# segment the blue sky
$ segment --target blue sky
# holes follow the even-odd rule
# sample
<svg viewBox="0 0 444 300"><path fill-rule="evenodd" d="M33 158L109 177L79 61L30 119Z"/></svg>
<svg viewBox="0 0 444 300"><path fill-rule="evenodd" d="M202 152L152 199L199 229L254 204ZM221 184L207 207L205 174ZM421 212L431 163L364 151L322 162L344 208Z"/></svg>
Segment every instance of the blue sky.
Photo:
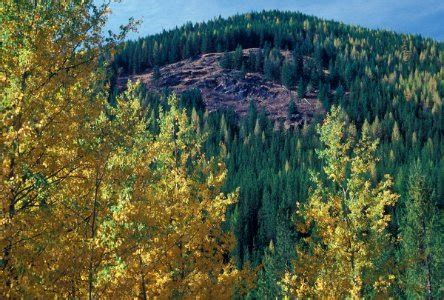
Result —
<svg viewBox="0 0 444 300"><path fill-rule="evenodd" d="M272 9L299 11L308 14L328 19L332 19L349 24L361 25L366 27L393 30L398 32L419 34L442 41L444 40L444 0L415 0L372 0L368 1L360 0L272 0L124 0L120 3L112 3L113 14L110 16L108 28L114 30L127 21L130 16L143 21L139 29L139 33L130 35L130 38L156 33L166 29L170 29L183 24L188 21L197 22L211 19L220 15L224 17L239 13Z"/></svg>

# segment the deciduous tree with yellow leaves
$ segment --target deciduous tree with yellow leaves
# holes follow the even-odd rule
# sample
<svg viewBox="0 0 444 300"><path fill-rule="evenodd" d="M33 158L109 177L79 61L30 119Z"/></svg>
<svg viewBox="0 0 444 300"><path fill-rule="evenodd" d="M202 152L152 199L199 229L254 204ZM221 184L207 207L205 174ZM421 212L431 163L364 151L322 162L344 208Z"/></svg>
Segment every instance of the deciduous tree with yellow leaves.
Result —
<svg viewBox="0 0 444 300"><path fill-rule="evenodd" d="M394 204L399 197L391 191L392 182L389 176L373 187L370 176L371 168L375 161L374 153L378 142L372 141L364 132L360 141L355 144L353 140L345 135L345 120L343 110L334 106L318 130L325 148L318 151L319 157L324 161L323 174L313 174L314 187L307 203L298 209L297 214L298 220L297 227L303 236L297 248L297 258L294 265L294 272L286 274L283 284L288 294L299 297L352 298L363 298L366 292L384 293L394 279L388 264L384 259L384 251L389 242L390 237L386 230L390 217L386 209Z"/></svg>
<svg viewBox="0 0 444 300"><path fill-rule="evenodd" d="M95 158L98 149L89 151L95 134L91 129L100 117L106 98L102 91L103 74L98 67L99 54L106 53L101 29L106 19L107 6L97 7L90 1L75 3L68 1L4 1L0 7L1 29L1 76L0 129L1 134L0 153L2 164L0 184L0 196L2 204L1 227L1 294L11 296L31 293L36 290L49 290L48 281L55 285L60 278L75 271L69 267L59 269L64 259L70 257L70 249L64 249L65 245L77 245L75 240L71 240L70 233L76 231L81 224L90 223L94 219L85 212L81 214L73 203L73 198L88 204L91 196L91 177L97 176L100 168L92 169L93 165L101 164ZM75 189L82 190L82 194L72 193ZM65 237L69 240L67 244L61 242ZM84 232L85 237L91 233Z"/></svg>
<svg viewBox="0 0 444 300"><path fill-rule="evenodd" d="M109 105L104 73L99 61L108 51L119 36L109 40L103 38L102 31L108 9L107 5L96 7L93 1L6 1L0 8L0 16L2 20L0 130L1 134L0 153L2 164L0 183L1 212L0 261L0 294L4 297L57 297L68 298L133 297L210 296L216 292L220 295L231 295L234 284L243 274L230 263L229 254L233 241L231 235L221 230L227 206L235 201L235 195L226 196L219 191L225 175L224 167L215 160L208 159L200 152L201 138L195 133L184 112L178 110L175 96L169 99L171 109L161 115L161 132L158 136L147 131L147 111L141 107L137 94L137 85L129 85L127 92L118 97L116 106Z"/></svg>
<svg viewBox="0 0 444 300"><path fill-rule="evenodd" d="M98 244L112 254L101 266L97 279L98 286L103 288L105 294L146 298L158 297L165 298L199 295L206 298L215 296L227 298L231 296L237 280L243 276L230 262L229 253L235 241L230 233L224 233L221 229L227 207L236 200L235 194L226 196L219 191L225 177L225 167L215 160L207 160L201 151L202 137L196 136L194 124L190 124L185 112L178 109L177 99L174 95L168 98L169 110L160 114L160 134L148 138L149 144L143 143L131 149L122 149L112 157L112 167L121 171L117 173L123 176L109 185L108 193L117 199L111 209L111 213L101 225L98 231ZM139 136L132 136L136 140L146 140L146 133L142 130Z"/></svg>

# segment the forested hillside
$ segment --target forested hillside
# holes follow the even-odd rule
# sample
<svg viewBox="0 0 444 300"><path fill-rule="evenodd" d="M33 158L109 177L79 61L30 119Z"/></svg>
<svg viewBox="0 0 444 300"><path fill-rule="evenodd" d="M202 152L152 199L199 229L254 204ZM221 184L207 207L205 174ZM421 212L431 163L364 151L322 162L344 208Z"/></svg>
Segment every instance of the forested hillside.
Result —
<svg viewBox="0 0 444 300"><path fill-rule="evenodd" d="M443 241L444 177L443 144L444 44L431 39L357 27L290 12L275 11L246 14L185 26L137 40L122 42L125 31L106 40L100 33L106 18L107 6L93 9L93 0L82 4L10 4L1 12L5 19L1 58L5 71L2 78L1 127L2 185L1 294L12 298L28 296L82 298L187 298L192 297L265 299L279 297L318 298L442 298L444 289ZM208 109L208 94L197 88L177 90L168 86L165 73L175 63L192 61L207 53L215 53L220 67L239 82L253 74L291 91L284 118L297 126L283 126L284 119L272 118L266 108L273 105L275 94L262 95L260 108L253 97L238 100L249 104L246 114L222 105ZM309 118L299 119L301 102L308 97L319 104ZM149 73L150 83L119 86L122 78L138 78Z"/></svg>
<svg viewBox="0 0 444 300"><path fill-rule="evenodd" d="M435 296L442 283L442 255L431 249L442 242L442 224L438 225L444 203L443 178L444 180L442 102L444 91L443 44L429 39L361 28L323 20L296 13L274 11L241 15L199 24L188 24L180 28L126 43L112 65L117 75L140 74L202 53L225 52L219 63L222 68L239 70L241 74L256 72L295 91L297 102L309 93L314 93L327 111L333 106L339 106L346 112L345 131L354 139L364 135L380 142L375 155L380 158L371 162L368 171L372 184L379 183L387 173L393 177L395 190L400 196L395 205L387 210L392 217L388 227L392 240L391 247L386 250L392 264L398 267L392 292L407 296L426 292L428 270L423 263L429 255L434 257L434 287ZM239 201L230 214L230 222L238 241L235 255L240 266L247 262L264 266L259 272L258 286L252 294L257 296L281 294L285 289L276 283L291 266L291 261L297 257L293 250L304 235L294 226L294 214L298 203L305 203L316 184L312 182L310 172L322 169L326 162L319 161L316 151L322 147L315 130L316 123L324 118L319 114L312 123L296 129L275 131L276 126L265 117L265 112L257 111L252 100L248 116L237 122L234 113L198 114L203 128L210 136L206 144L206 154L222 154L227 164L228 174L225 187L228 192L240 187ZM263 49L243 56L241 49L257 48ZM288 112L290 119L297 111L290 101ZM431 221L430 225L420 225L418 217ZM292 55L282 55L287 50ZM273 95L268 101L273 105ZM424 204L412 204L416 200Z"/></svg>

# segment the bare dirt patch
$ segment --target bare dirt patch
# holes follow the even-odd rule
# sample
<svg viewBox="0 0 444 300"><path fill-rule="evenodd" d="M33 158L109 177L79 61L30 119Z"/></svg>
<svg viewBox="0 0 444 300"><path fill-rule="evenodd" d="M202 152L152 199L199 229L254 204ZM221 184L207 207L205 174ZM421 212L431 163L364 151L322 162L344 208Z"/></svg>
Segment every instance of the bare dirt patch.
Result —
<svg viewBox="0 0 444 300"><path fill-rule="evenodd" d="M139 80L151 90L159 91L168 88L178 93L195 88L200 90L208 110L212 111L220 109L232 109L241 117L247 114L250 100L255 102L259 110L264 109L270 119L284 122L286 127L300 125L311 120L314 114L323 111L322 106L315 93L310 93L303 99L298 98L297 93L275 82L268 80L260 73L247 73L243 77L240 71L220 68L219 61L224 53L211 53L198 56L172 64L160 68L161 77L154 81L152 69L143 74L119 78L118 85L123 88L128 80L134 81ZM289 118L287 112L291 98L296 102L297 113ZM258 51L258 49L248 49L243 51L245 56L252 51Z"/></svg>

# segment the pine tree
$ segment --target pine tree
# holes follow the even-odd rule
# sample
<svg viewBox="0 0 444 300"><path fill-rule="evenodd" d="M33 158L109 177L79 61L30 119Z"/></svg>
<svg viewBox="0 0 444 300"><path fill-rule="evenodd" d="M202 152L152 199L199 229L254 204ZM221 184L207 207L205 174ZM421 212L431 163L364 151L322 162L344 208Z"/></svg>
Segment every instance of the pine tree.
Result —
<svg viewBox="0 0 444 300"><path fill-rule="evenodd" d="M233 68L233 59L231 53L227 52L225 52L222 57L219 63L221 67L225 69L229 69Z"/></svg>
<svg viewBox="0 0 444 300"><path fill-rule="evenodd" d="M306 93L306 87L302 78L301 80L300 78L297 88L298 97L301 99L305 97Z"/></svg>
<svg viewBox="0 0 444 300"><path fill-rule="evenodd" d="M403 288L407 297L413 299L422 298L433 299L442 297L442 290L439 289L443 279L442 271L444 266L442 244L444 236L442 232L439 228L443 226L441 219L434 200L436 194L433 190L430 183L430 179L422 169L418 162L412 168L408 181L407 196L404 205L404 209L401 217L400 230L401 241L400 262L405 270L401 279Z"/></svg>
<svg viewBox="0 0 444 300"><path fill-rule="evenodd" d="M266 58L264 62L264 74L267 79L272 80L280 80L281 78L281 56L282 56L279 49L273 48L270 52L268 56Z"/></svg>
<svg viewBox="0 0 444 300"><path fill-rule="evenodd" d="M294 68L295 70L293 63L287 61L283 64L282 68L281 79L282 84L289 88L289 89L293 87L295 83L294 80Z"/></svg>
<svg viewBox="0 0 444 300"><path fill-rule="evenodd" d="M154 66L153 70L153 74L152 76L153 80L157 81L158 80L161 78L161 74L160 69L158 66Z"/></svg>
<svg viewBox="0 0 444 300"><path fill-rule="evenodd" d="M241 46L239 45L238 45L235 50L233 54L232 63L232 68L238 70L240 70L243 65L243 51Z"/></svg>
<svg viewBox="0 0 444 300"><path fill-rule="evenodd" d="M265 252L263 260L263 268L260 270L258 278L258 298L267 299L274 299L280 295L281 295L281 288L279 285L279 275L280 271L276 260L277 255L273 241L270 241L269 245Z"/></svg>
<svg viewBox="0 0 444 300"><path fill-rule="evenodd" d="M240 67L239 78L241 79L245 79L246 75L247 71L246 73L246 68L244 63L243 62L241 69Z"/></svg>
<svg viewBox="0 0 444 300"><path fill-rule="evenodd" d="M287 113L287 117L290 119L296 114L298 113L297 107L294 100L292 99L291 99L289 104Z"/></svg>
<svg viewBox="0 0 444 300"><path fill-rule="evenodd" d="M196 135L195 124L191 124L185 111L179 110L176 96L169 98L170 111L160 113L159 132L148 132L150 116L157 117L142 104L140 85L129 84L126 91L109 105L105 72L99 59L107 55L111 47L101 35L108 7L95 7L92 1L78 2L7 2L0 12L5 34L0 56L7 75L3 80L0 129L2 134L1 152L0 195L2 202L0 248L0 294L7 298L65 298L188 297L199 295L205 298L232 296L244 274L233 266L229 254L234 242L233 235L222 230L228 206L236 201L236 193L227 195L220 192L226 173L224 165L219 160L207 158L202 152L202 137Z"/></svg>
<svg viewBox="0 0 444 300"><path fill-rule="evenodd" d="M270 58L266 57L264 61L264 65L263 70L264 68L264 73L265 77L269 80L273 80L273 75L274 69L272 60Z"/></svg>
<svg viewBox="0 0 444 300"><path fill-rule="evenodd" d="M402 138L401 135L399 127L397 122L395 121L394 125L393 126L391 137L392 138L392 142L395 143L400 142Z"/></svg>
<svg viewBox="0 0 444 300"><path fill-rule="evenodd" d="M371 126L372 136L376 139L378 139L382 137L382 130L378 115L376 116Z"/></svg>
<svg viewBox="0 0 444 300"><path fill-rule="evenodd" d="M254 64L254 71L259 72L263 72L263 54L261 50L260 50L256 52Z"/></svg>

